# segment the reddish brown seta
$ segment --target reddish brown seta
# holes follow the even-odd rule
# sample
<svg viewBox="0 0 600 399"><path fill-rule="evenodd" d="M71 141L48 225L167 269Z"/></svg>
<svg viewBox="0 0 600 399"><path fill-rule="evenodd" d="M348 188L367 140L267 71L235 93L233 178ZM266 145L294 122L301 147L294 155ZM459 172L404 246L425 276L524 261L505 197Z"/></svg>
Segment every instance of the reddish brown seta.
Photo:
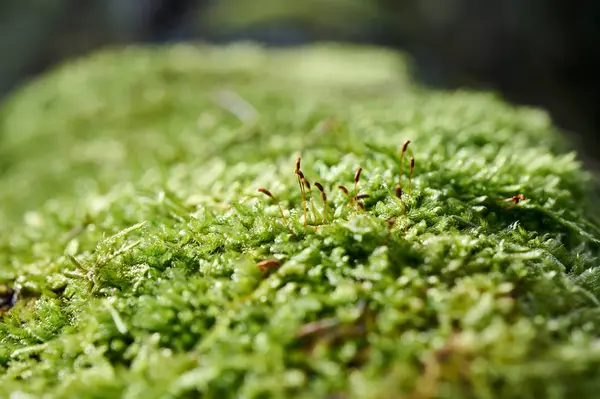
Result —
<svg viewBox="0 0 600 399"><path fill-rule="evenodd" d="M345 195L349 197L350 195L348 190L345 186L341 185L339 185L338 188L342 191L343 191Z"/></svg>
<svg viewBox="0 0 600 399"><path fill-rule="evenodd" d="M306 195L304 185L303 183L304 175L300 169L301 161L301 157L298 157L296 161L296 167L294 172L298 177L298 181L301 192L301 194L303 206L304 226L307 226L307 214Z"/></svg>
<svg viewBox="0 0 600 399"><path fill-rule="evenodd" d="M325 224L327 223L328 203L326 194L323 187L319 182L315 182L314 184L317 188L320 191L322 200L324 204L323 217L323 223Z"/></svg>
<svg viewBox="0 0 600 399"><path fill-rule="evenodd" d="M399 169L400 175L400 184L399 182L400 187L402 187L403 167L403 161L405 153L407 150L408 146L411 142L410 140L406 140L403 145L402 148L401 152Z"/></svg>
<svg viewBox="0 0 600 399"><path fill-rule="evenodd" d="M268 190L264 188L258 188L258 190L257 191L267 196L273 200L277 204L278 208L279 208L283 223L287 226L289 230L293 233L291 229L287 223L287 221L285 217L283 209L280 204L279 202L272 193Z"/></svg>
<svg viewBox="0 0 600 399"><path fill-rule="evenodd" d="M412 184L412 178L414 170L415 162L414 157L411 157L410 160L410 168L409 183L408 196L410 199Z"/></svg>
<svg viewBox="0 0 600 399"><path fill-rule="evenodd" d="M303 177L302 182L305 187L308 191L311 204L311 208L313 215L315 229L317 226L317 222L316 211L312 194L311 184L310 183L307 179Z"/></svg>

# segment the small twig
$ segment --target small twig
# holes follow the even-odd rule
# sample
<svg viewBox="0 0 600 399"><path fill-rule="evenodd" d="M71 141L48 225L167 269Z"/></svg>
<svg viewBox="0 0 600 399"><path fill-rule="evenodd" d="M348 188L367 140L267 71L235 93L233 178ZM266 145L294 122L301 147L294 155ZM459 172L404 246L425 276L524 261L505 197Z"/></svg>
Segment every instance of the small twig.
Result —
<svg viewBox="0 0 600 399"><path fill-rule="evenodd" d="M278 268L281 264L279 260L273 259L271 260L264 260L258 263L257 266L260 271L263 272L274 269Z"/></svg>

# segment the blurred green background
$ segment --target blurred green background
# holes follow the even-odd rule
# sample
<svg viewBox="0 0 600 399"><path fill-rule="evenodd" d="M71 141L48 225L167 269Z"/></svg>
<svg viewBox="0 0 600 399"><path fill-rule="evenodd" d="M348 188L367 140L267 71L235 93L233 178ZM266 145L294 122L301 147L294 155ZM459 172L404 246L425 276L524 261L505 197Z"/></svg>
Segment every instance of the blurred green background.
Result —
<svg viewBox="0 0 600 399"><path fill-rule="evenodd" d="M275 46L288 46L320 41L336 41L382 45L399 49L411 54L414 60L414 76L425 84L440 88L472 87L498 91L510 101L543 107L551 113L556 123L566 131L590 164L597 164L600 159L600 141L598 137L600 106L600 80L597 76L600 64L600 50L596 44L599 35L600 5L594 1L568 2L556 0L302 0L86 0L22 0L1 2L0 11L0 95L5 95L28 78L44 71L64 59L83 54L102 46L135 42L161 43L185 40L201 40L218 43L242 40L251 40Z"/></svg>

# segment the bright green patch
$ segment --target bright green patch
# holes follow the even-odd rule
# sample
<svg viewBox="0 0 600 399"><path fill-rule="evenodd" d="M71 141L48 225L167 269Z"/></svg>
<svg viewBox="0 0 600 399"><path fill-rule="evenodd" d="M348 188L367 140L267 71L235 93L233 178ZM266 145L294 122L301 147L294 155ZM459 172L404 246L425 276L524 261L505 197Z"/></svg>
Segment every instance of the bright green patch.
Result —
<svg viewBox="0 0 600 399"><path fill-rule="evenodd" d="M90 398L239 397L372 398L427 397L596 397L600 382L600 230L592 205L590 179L541 111L508 106L489 94L427 91L411 83L401 58L385 51L328 46L272 52L241 46L224 49L183 47L107 51L63 67L18 92L1 109L0 130L0 310L0 397L16 391L37 396ZM300 154L305 177L324 185L334 221L316 228L303 226L301 195L293 165ZM408 154L417 160L410 199L405 195L406 213L393 192L398 180L398 153L404 139L412 139ZM358 189L367 195L366 212L352 211L338 184L353 190L353 175L358 166L364 169ZM293 234L283 224L276 203L256 191L267 187L281 202ZM279 259L279 269L260 272L258 261ZM513 207L500 201L522 192L527 199ZM317 189L312 192L318 213L323 209ZM11 307L13 289L18 291L16 306ZM397 218L390 231L388 218ZM407 192L407 164L403 184Z"/></svg>

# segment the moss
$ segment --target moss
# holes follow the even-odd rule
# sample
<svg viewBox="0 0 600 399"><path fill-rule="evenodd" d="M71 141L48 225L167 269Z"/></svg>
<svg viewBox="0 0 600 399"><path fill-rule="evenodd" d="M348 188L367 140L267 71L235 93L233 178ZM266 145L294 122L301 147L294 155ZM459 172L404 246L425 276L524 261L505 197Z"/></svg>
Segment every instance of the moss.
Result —
<svg viewBox="0 0 600 399"><path fill-rule="evenodd" d="M35 397L318 397L357 398L418 397L594 397L599 387L600 340L599 226L593 205L591 179L541 110L511 107L489 93L427 91L411 82L403 58L381 50L332 46L273 51L240 45L224 48L186 46L108 50L63 66L20 90L2 106L0 158L0 306L0 397L16 392ZM305 228L300 191L293 167L300 154L305 177L323 183L331 208L329 223ZM399 150L405 139L412 139L407 155L417 161L408 196L408 159L404 169L402 202L393 195L399 180ZM353 176L358 166L364 169L357 189L371 196L364 200L366 212L352 210L338 184L354 190ZM284 226L276 204L256 190L268 188L282 204L288 224ZM527 198L517 204L501 201L521 193ZM277 259L269 270L259 270L258 262ZM324 210L317 191L312 187L317 212Z"/></svg>

